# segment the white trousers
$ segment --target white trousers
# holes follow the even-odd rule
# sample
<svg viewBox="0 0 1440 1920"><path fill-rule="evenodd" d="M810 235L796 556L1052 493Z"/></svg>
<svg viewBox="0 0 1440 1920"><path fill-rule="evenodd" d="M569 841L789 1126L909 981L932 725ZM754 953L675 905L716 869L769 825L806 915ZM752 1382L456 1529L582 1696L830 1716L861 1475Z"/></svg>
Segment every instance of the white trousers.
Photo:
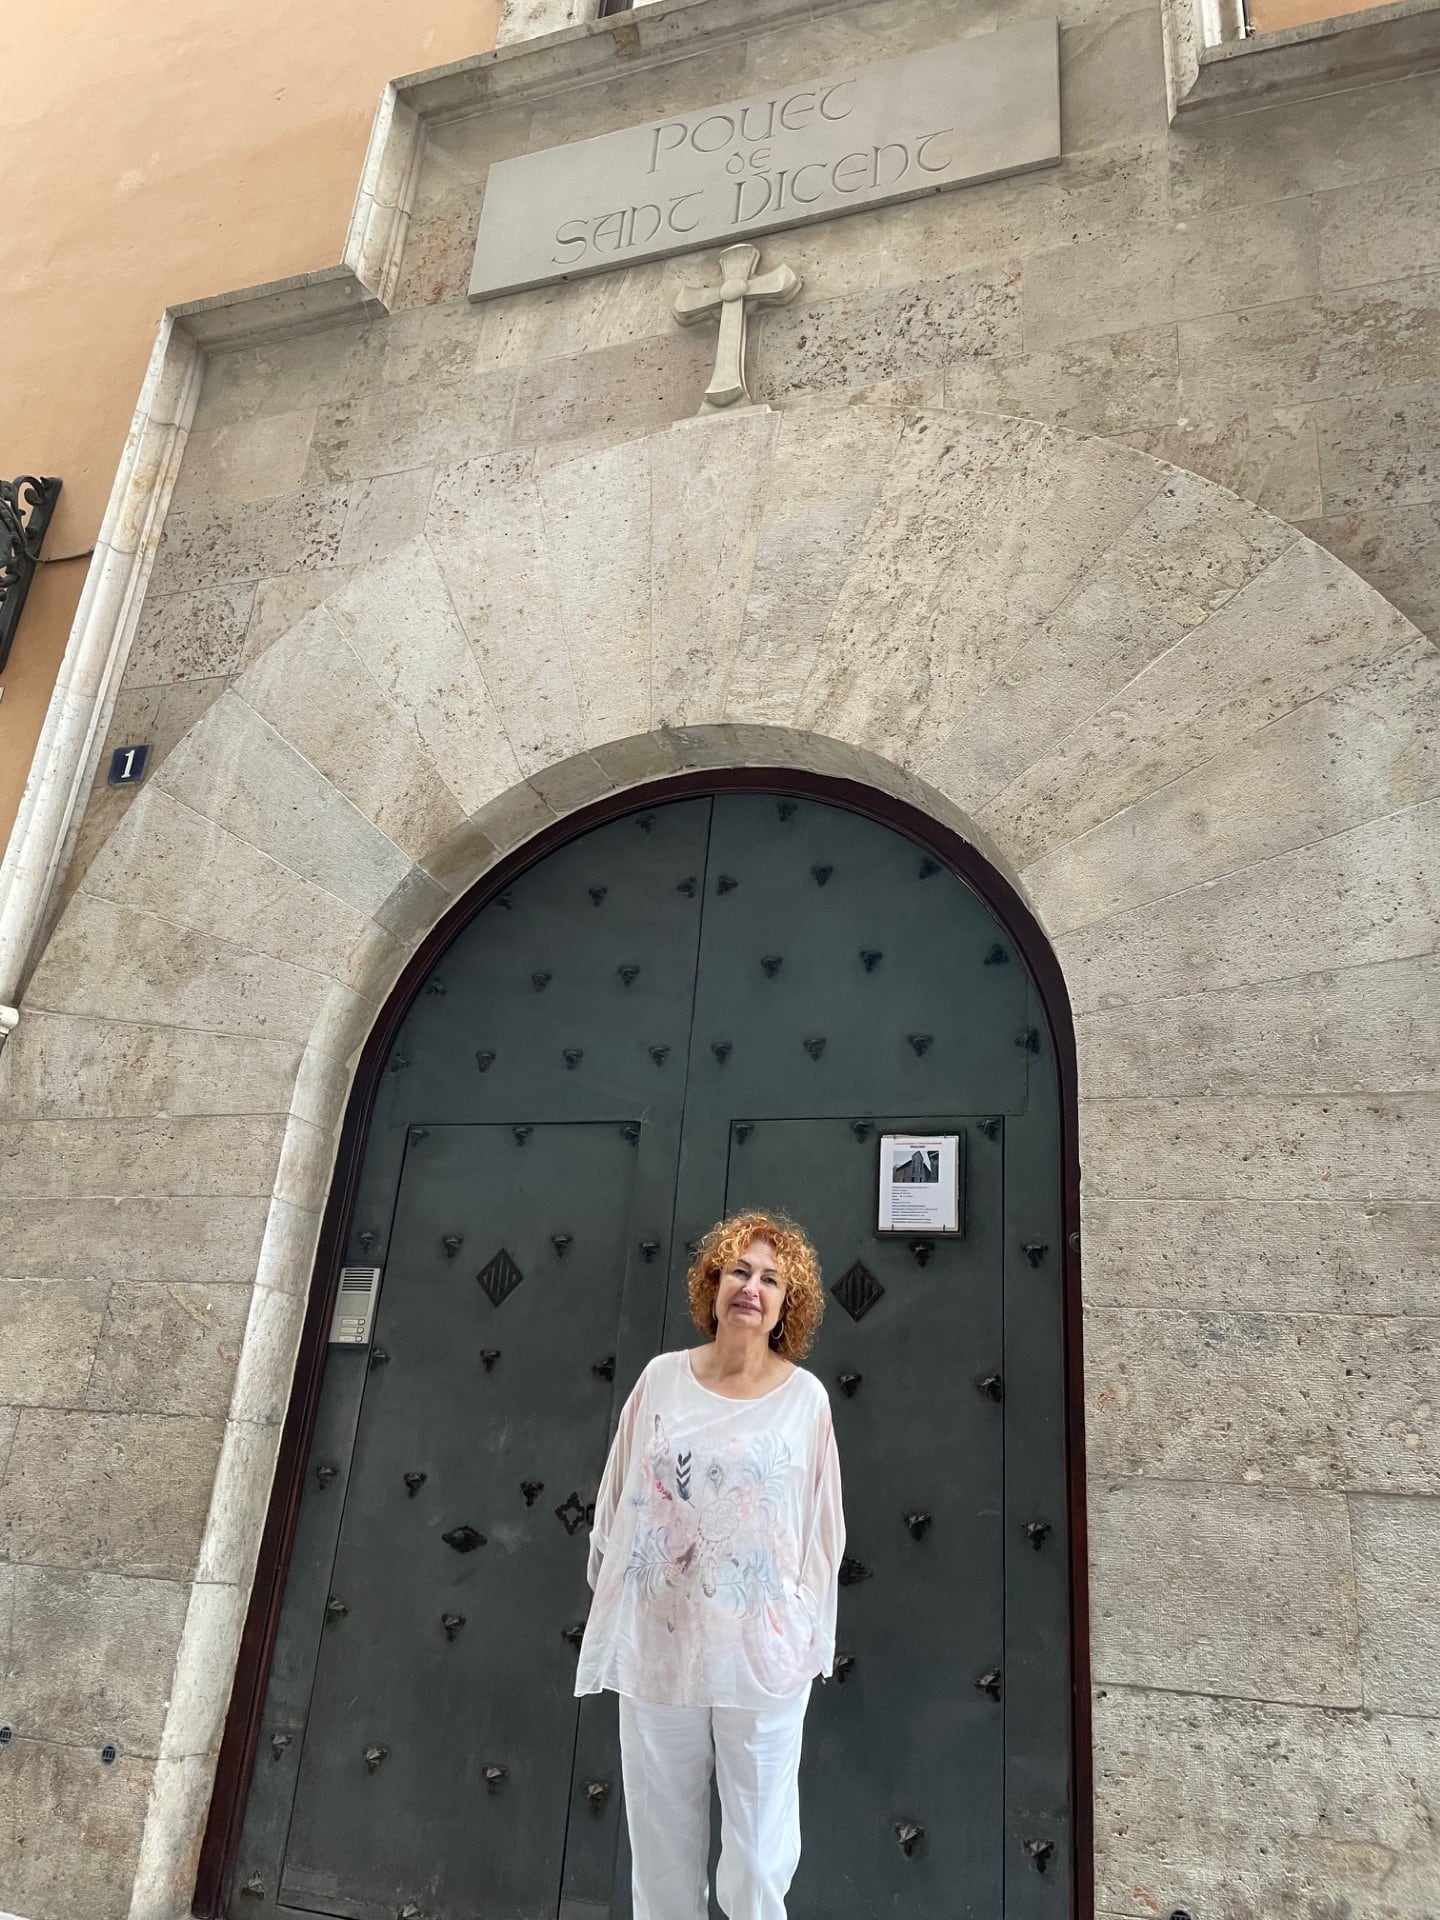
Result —
<svg viewBox="0 0 1440 1920"><path fill-rule="evenodd" d="M800 1857L798 1775L804 1720L810 1689L767 1710L664 1706L620 1696L619 1711L623 1783L632 1853L634 1920L708 1920L708 1861L710 1842L710 1781L714 1770L721 1803L721 1851L716 1878L716 1898L728 1920L784 1920L786 1895Z"/></svg>

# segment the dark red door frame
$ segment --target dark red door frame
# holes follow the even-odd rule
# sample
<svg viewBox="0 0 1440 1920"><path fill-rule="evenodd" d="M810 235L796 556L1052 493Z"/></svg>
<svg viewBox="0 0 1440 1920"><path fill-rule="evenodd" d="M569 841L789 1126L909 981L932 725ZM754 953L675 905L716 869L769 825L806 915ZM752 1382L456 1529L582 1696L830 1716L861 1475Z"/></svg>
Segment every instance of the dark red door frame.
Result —
<svg viewBox="0 0 1440 1920"><path fill-rule="evenodd" d="M964 839L915 807L855 782L793 770L745 768L677 775L609 796L546 828L491 869L430 931L408 963L365 1042L341 1132L335 1173L322 1224L295 1374L233 1687L199 1865L193 1913L207 1920L222 1920L235 1863L323 1375L335 1291L377 1090L386 1060L412 1003L453 939L490 900L557 847L612 819L671 800L740 791L811 798L848 809L897 830L942 862L983 900L1020 951L1038 986L1057 1065L1061 1108L1066 1453L1070 1543L1072 1807L1074 1920L1093 1920L1093 1822L1080 1274L1079 1151L1075 1040L1063 973L1044 934L1014 888Z"/></svg>

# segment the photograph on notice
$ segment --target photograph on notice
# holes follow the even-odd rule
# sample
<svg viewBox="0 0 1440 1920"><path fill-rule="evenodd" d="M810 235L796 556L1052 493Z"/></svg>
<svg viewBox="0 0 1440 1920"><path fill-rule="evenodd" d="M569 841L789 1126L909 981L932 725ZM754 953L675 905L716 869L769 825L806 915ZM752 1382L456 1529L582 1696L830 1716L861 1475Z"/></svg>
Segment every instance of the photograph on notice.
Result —
<svg viewBox="0 0 1440 1920"><path fill-rule="evenodd" d="M957 1235L963 1233L961 1134L938 1135L881 1135L877 1232L920 1232Z"/></svg>

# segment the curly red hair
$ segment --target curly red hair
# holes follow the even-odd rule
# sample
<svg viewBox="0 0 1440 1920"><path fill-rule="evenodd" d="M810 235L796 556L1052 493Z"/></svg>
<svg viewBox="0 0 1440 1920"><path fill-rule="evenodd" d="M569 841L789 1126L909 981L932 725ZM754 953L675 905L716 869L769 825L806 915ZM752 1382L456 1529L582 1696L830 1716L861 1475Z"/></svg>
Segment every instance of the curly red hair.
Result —
<svg viewBox="0 0 1440 1920"><path fill-rule="evenodd" d="M715 1302L721 1277L756 1239L767 1239L775 1249L777 1267L786 1288L781 1317L770 1343L779 1355L797 1364L808 1353L822 1317L825 1302L817 1253L802 1229L784 1213L751 1209L716 1223L701 1239L687 1277L689 1304L694 1325L709 1338L716 1332Z"/></svg>

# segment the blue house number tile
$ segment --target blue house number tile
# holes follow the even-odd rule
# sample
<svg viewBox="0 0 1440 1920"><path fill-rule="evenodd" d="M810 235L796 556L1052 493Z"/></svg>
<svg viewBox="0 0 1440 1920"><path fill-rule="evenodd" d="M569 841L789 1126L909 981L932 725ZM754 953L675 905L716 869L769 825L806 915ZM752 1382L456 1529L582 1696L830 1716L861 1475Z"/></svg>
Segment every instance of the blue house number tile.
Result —
<svg viewBox="0 0 1440 1920"><path fill-rule="evenodd" d="M113 786L137 784L143 777L150 749L148 744L118 747L112 752L107 783Z"/></svg>

